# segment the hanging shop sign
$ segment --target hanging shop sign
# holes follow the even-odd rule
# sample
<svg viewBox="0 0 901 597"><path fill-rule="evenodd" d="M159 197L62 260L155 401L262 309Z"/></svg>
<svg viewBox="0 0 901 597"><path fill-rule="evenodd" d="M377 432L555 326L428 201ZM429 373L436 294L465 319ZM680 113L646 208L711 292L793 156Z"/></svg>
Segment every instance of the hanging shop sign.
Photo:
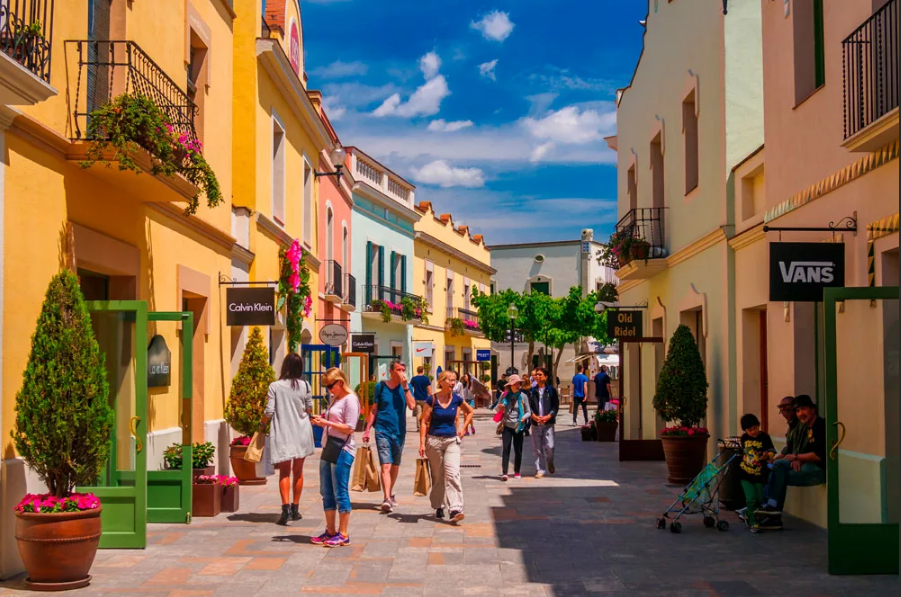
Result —
<svg viewBox="0 0 901 597"><path fill-rule="evenodd" d="M430 342L423 341L419 342L413 342L414 353L414 357L423 358L429 358L433 356L433 344Z"/></svg>
<svg viewBox="0 0 901 597"><path fill-rule="evenodd" d="M845 245L841 243L770 243L770 286L769 301L813 302L823 301L823 288L845 286Z"/></svg>
<svg viewBox="0 0 901 597"><path fill-rule="evenodd" d="M147 351L147 385L149 388L160 387L168 387L171 382L171 353L167 346L164 337L160 335L154 335L150 342Z"/></svg>
<svg viewBox="0 0 901 597"><path fill-rule="evenodd" d="M375 352L375 334L356 334L351 336L351 352L366 353L371 354Z"/></svg>
<svg viewBox="0 0 901 597"><path fill-rule="evenodd" d="M491 349L478 349L476 352L476 362L491 362Z"/></svg>
<svg viewBox="0 0 901 597"><path fill-rule="evenodd" d="M349 335L347 329L343 326L339 324L329 324L322 327L319 332L319 337L322 343L330 346L337 347L343 345L347 340Z"/></svg>
<svg viewBox="0 0 901 597"><path fill-rule="evenodd" d="M226 322L228 326L271 326L275 324L276 303L275 298L275 289L271 287L261 287L259 288L227 288L226 293L226 305L227 309Z"/></svg>
<svg viewBox="0 0 901 597"><path fill-rule="evenodd" d="M639 338L643 336L643 312L639 310L607 310L607 320L608 336L612 338Z"/></svg>

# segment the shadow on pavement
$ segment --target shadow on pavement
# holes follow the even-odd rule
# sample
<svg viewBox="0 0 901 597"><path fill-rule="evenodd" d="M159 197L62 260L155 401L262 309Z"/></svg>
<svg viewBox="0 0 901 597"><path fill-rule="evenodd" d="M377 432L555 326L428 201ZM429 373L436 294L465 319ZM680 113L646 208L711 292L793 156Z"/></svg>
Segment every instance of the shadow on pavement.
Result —
<svg viewBox="0 0 901 597"><path fill-rule="evenodd" d="M278 520L278 514L254 513L235 513L227 516L227 520L239 522L264 523L271 524Z"/></svg>

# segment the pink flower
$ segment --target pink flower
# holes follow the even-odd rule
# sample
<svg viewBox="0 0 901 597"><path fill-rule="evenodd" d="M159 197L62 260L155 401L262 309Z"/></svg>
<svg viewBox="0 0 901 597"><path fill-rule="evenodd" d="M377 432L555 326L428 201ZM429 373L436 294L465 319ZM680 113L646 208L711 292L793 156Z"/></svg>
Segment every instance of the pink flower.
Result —
<svg viewBox="0 0 901 597"><path fill-rule="evenodd" d="M299 241L296 238L286 253L286 256L291 264L292 270L296 275L299 271L299 264L303 254Z"/></svg>
<svg viewBox="0 0 901 597"><path fill-rule="evenodd" d="M300 283L300 278L297 273L293 273L289 278L289 283L293 290L295 294L299 291Z"/></svg>

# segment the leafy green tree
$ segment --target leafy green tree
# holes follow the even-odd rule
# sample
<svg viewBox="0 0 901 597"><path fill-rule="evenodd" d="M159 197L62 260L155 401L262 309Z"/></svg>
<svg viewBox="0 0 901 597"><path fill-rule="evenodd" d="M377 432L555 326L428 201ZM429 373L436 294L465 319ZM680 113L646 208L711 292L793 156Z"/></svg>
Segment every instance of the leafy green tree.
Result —
<svg viewBox="0 0 901 597"><path fill-rule="evenodd" d="M244 436L249 436L258 430L267 399L269 385L276 380L275 373L269 362L268 352L264 344L262 333L259 327L254 327L251 332L237 374L233 380L230 394L226 406L225 418L231 427Z"/></svg>
<svg viewBox="0 0 901 597"><path fill-rule="evenodd" d="M679 325L670 341L668 351L659 376L653 401L653 406L665 422L678 421L681 426L696 427L706 415L707 407L707 394L708 384L705 367L692 333L686 325Z"/></svg>
<svg viewBox="0 0 901 597"><path fill-rule="evenodd" d="M507 314L507 310L511 304L516 304L519 309L521 302L521 294L509 289L501 292L492 294L480 293L474 288L471 302L478 312L479 316L480 329L486 338L494 342L504 342L507 338L507 334L511 328L511 321Z"/></svg>
<svg viewBox="0 0 901 597"><path fill-rule="evenodd" d="M108 400L109 390L104 356L100 351L76 275L67 270L56 275L50 282L32 340L31 350L21 389L16 396L16 424L11 434L19 454L47 485L52 495L60 499L70 495L77 485L89 485L97 479L109 456L111 431L116 419Z"/></svg>

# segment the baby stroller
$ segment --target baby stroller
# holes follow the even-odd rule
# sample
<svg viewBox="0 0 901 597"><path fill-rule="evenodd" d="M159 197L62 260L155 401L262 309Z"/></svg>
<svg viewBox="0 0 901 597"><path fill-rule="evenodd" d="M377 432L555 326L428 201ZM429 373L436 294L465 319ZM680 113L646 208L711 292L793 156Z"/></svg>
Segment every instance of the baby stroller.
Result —
<svg viewBox="0 0 901 597"><path fill-rule="evenodd" d="M710 528L716 527L719 531L728 531L729 523L725 520L719 520L720 505L719 501L720 485L733 460L739 456L740 451L736 452L732 444L735 440L718 440L719 452L685 488L683 493L678 495L676 501L655 521L658 529L665 529L671 514L675 514L670 525L671 532L680 533L682 529L680 518L683 514L693 514L702 513L705 527ZM726 454L728 448L731 455Z"/></svg>

